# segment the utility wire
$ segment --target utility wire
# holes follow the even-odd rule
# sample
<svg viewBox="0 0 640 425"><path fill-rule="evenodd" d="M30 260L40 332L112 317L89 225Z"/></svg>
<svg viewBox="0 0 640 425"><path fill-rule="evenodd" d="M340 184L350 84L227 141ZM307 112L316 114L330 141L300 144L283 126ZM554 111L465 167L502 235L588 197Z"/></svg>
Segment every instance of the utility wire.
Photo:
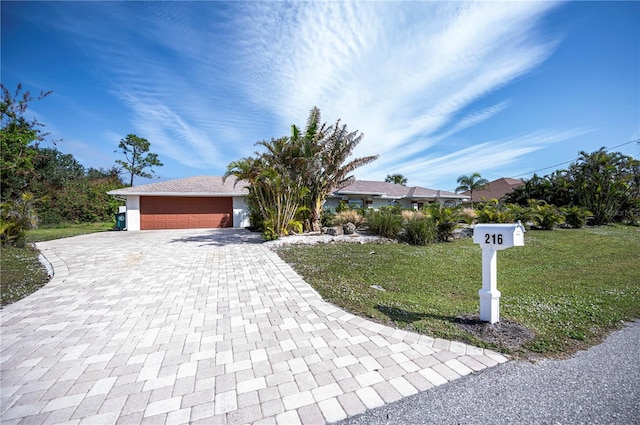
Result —
<svg viewBox="0 0 640 425"><path fill-rule="evenodd" d="M536 170L510 177L515 179L517 178L542 171L554 168L576 161L578 158L577 156L574 160L567 161L546 167L542 168ZM640 145L640 139L636 139L629 141L609 148L605 148L604 151L607 152L613 149L624 146L629 144L636 143ZM450 192L454 192L456 190L450 190Z"/></svg>
<svg viewBox="0 0 640 425"><path fill-rule="evenodd" d="M512 177L512 178L516 178L524 176L553 168L570 163L571 163L577 160L579 158L574 159L550 166L539 169L525 173ZM624 146L629 144L636 143L640 144L640 139L636 139L609 148L605 148L604 151L607 152L613 149Z"/></svg>

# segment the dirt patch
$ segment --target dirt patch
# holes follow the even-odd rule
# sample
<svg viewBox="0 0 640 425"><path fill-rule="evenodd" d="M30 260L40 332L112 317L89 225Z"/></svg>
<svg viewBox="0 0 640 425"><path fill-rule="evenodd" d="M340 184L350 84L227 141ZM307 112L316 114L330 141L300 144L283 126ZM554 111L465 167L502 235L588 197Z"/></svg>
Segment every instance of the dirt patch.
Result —
<svg viewBox="0 0 640 425"><path fill-rule="evenodd" d="M454 323L463 330L486 342L507 348L513 351L525 351L522 346L536 337L535 333L529 329L518 323L503 319L496 323L492 324L480 320L479 316L459 316L455 318Z"/></svg>

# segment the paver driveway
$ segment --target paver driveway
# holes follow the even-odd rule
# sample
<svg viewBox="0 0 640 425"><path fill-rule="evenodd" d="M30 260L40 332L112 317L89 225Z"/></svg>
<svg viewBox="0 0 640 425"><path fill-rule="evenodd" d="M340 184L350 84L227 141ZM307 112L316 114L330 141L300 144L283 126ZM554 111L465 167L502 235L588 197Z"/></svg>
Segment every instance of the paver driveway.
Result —
<svg viewBox="0 0 640 425"><path fill-rule="evenodd" d="M323 423L339 420L505 361L504 357L491 351L396 330L353 316L325 302L294 271L252 234L243 230L205 230L101 233L37 244L55 268L55 277L42 290L2 310L1 373L1 420L2 424L32 423L131 424L228 423Z"/></svg>

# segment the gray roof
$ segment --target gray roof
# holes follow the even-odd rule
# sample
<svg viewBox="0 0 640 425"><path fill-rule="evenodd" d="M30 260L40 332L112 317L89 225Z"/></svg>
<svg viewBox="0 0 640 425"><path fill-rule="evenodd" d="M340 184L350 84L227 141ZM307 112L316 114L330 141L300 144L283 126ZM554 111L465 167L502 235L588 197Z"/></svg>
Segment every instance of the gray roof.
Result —
<svg viewBox="0 0 640 425"><path fill-rule="evenodd" d="M387 182L356 180L351 183L333 192L333 196L357 195L378 196L382 198L397 199L403 198L412 199L439 199L443 198L464 200L469 198L469 196L441 190L430 189L417 186L409 187Z"/></svg>
<svg viewBox="0 0 640 425"><path fill-rule="evenodd" d="M223 178L219 176L197 176L193 177L184 178L119 189L107 192L108 194L121 196L132 195L163 196L242 196L247 195L246 182L240 181L236 184L236 178L230 177L223 182Z"/></svg>

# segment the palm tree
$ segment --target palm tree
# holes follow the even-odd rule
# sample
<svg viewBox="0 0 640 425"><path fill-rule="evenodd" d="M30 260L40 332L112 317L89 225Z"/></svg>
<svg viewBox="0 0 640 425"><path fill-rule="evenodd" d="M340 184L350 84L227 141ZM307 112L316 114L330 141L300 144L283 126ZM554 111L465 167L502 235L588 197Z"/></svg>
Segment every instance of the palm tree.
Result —
<svg viewBox="0 0 640 425"><path fill-rule="evenodd" d="M408 179L401 174L392 174L394 175L389 175L385 178L385 182L406 186Z"/></svg>
<svg viewBox="0 0 640 425"><path fill-rule="evenodd" d="M456 193L467 191L470 191L471 201L471 207L473 210L473 191L484 188L489 182L485 179L481 177L480 173L475 172L470 175L462 175L458 177L457 182L459 186L455 190Z"/></svg>
<svg viewBox="0 0 640 425"><path fill-rule="evenodd" d="M290 211L308 212L309 216L305 224L307 230L320 230L320 215L327 195L333 190L344 185L353 179L349 174L359 167L377 159L378 155L347 160L363 136L357 132L349 132L346 125L341 125L339 119L333 127L322 124L320 110L315 106L310 112L304 131L292 124L291 136L256 143L265 148L265 152L229 164L225 178L231 175L249 182L249 195L246 203L260 214L264 224L263 229L272 224L275 237L287 232L288 222L293 220Z"/></svg>
<svg viewBox="0 0 640 425"><path fill-rule="evenodd" d="M362 157L346 162L364 135L357 132L359 131L349 132L346 125L342 125L338 119L335 125L329 126L325 123L321 124L321 114L319 108L315 107L310 112L305 129L303 133L293 124L292 129L291 143L296 147L297 157L291 160L290 164L302 178L305 186L309 189L307 205L310 211L308 230L320 231L320 217L326 197L331 191L352 181L355 177L348 175L356 169L377 159L378 155Z"/></svg>

